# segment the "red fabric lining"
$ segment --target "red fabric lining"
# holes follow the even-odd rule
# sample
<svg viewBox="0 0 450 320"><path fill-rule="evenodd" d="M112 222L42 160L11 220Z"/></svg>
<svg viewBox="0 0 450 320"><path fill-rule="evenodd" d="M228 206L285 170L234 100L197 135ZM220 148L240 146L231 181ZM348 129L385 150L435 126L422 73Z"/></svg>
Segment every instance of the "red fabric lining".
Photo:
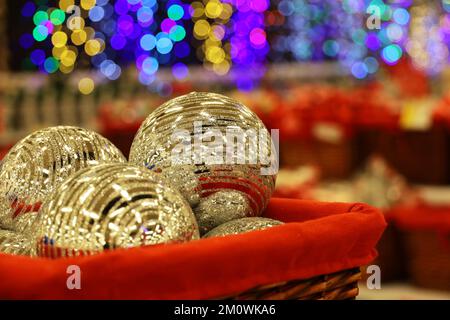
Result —
<svg viewBox="0 0 450 320"><path fill-rule="evenodd" d="M182 244L161 245L108 252L88 257L70 258L53 260L4 255L0 255L0 297L15 299L171 299L193 299L222 297L260 285L295 279L307 278L358 266L368 263L377 255L374 248L386 225L383 216L378 210L363 204L324 203L300 200L279 199L273 198L265 212L265 216L279 219L290 223L265 230L221 238L204 239ZM73 263L81 267L81 290L68 290L66 286L67 277L66 268Z"/></svg>
<svg viewBox="0 0 450 320"><path fill-rule="evenodd" d="M6 156L9 151L9 150L11 147L12 146L8 146L6 147L0 147L0 160L1 160Z"/></svg>

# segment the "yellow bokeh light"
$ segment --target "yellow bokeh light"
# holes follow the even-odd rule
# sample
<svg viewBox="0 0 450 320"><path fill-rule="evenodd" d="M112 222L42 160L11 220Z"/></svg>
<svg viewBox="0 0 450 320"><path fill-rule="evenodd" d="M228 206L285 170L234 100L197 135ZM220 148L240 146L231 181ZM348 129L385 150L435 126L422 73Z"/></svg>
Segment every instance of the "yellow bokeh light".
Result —
<svg viewBox="0 0 450 320"><path fill-rule="evenodd" d="M100 53L104 51L106 47L106 44L104 40L100 38L96 39L95 40L99 42L100 46L100 49L98 53Z"/></svg>
<svg viewBox="0 0 450 320"><path fill-rule="evenodd" d="M87 35L85 31L83 30L76 30L72 33L71 37L71 41L76 45L81 45L86 42L87 38Z"/></svg>
<svg viewBox="0 0 450 320"><path fill-rule="evenodd" d="M93 92L93 91L95 87L94 81L90 78L86 77L80 80L78 84L79 91L83 94L87 95Z"/></svg>
<svg viewBox="0 0 450 320"><path fill-rule="evenodd" d="M62 73L67 74L71 73L73 71L74 67L74 65L68 66L66 66L62 64L60 64L59 69Z"/></svg>
<svg viewBox="0 0 450 320"><path fill-rule="evenodd" d="M229 62L227 60L223 60L221 63L215 64L213 66L213 70L216 74L221 75L226 75L229 71L231 66Z"/></svg>
<svg viewBox="0 0 450 320"><path fill-rule="evenodd" d="M69 49L67 50L66 50L62 53L60 58L61 62L64 66L69 67L74 65L77 57L77 53L74 51Z"/></svg>
<svg viewBox="0 0 450 320"><path fill-rule="evenodd" d="M203 39L207 37L208 37L209 33L211 28L209 22L203 19L197 21L194 26L194 36L198 39Z"/></svg>
<svg viewBox="0 0 450 320"><path fill-rule="evenodd" d="M59 3L59 7L64 11L66 11L69 7L74 5L74 0L60 0Z"/></svg>
<svg viewBox="0 0 450 320"><path fill-rule="evenodd" d="M225 53L223 49L219 47L215 46L211 46L206 49L205 55L207 60L215 64L219 64L223 62L225 59Z"/></svg>
<svg viewBox="0 0 450 320"><path fill-rule="evenodd" d="M222 5L222 10L220 15L219 18L225 21L228 21L233 13L233 8L230 4L226 3L225 3L223 4Z"/></svg>
<svg viewBox="0 0 450 320"><path fill-rule="evenodd" d="M54 58L59 59L60 59L63 52L67 50L67 47L65 46L61 47L54 47L52 50L52 54Z"/></svg>
<svg viewBox="0 0 450 320"><path fill-rule="evenodd" d="M52 43L56 48L60 48L65 46L67 42L67 34L61 31L58 31L54 33L51 38Z"/></svg>
<svg viewBox="0 0 450 320"><path fill-rule="evenodd" d="M213 70L219 74L227 74L230 68L230 57L229 50L222 42L225 37L226 30L224 26L229 20L233 13L233 6L220 0L202 0L202 2L196 1L191 4L190 12L194 22L193 34L195 39L205 41L196 50L197 57L202 60L206 69Z"/></svg>
<svg viewBox="0 0 450 320"><path fill-rule="evenodd" d="M72 17L68 18L67 23L68 28L73 31L74 30L82 30L84 27L85 26L85 22L83 18L79 16L70 16Z"/></svg>
<svg viewBox="0 0 450 320"><path fill-rule="evenodd" d="M191 15L193 19L196 19L202 17L204 13L204 7L202 3L198 2L194 2L191 4L190 11Z"/></svg>
<svg viewBox="0 0 450 320"><path fill-rule="evenodd" d="M88 40L89 39L94 39L95 35L95 30L91 27L87 27L83 29L85 32Z"/></svg>
<svg viewBox="0 0 450 320"><path fill-rule="evenodd" d="M205 13L208 18L216 18L220 16L223 10L223 5L220 1L214 0L210 0L206 5L205 9Z"/></svg>
<svg viewBox="0 0 450 320"><path fill-rule="evenodd" d="M95 6L96 2L96 0L81 0L81 3L80 4L83 9L88 10L89 10Z"/></svg>
<svg viewBox="0 0 450 320"><path fill-rule="evenodd" d="M220 41L209 38L204 41L204 46L205 50L209 48L210 47L219 47L221 46L221 42Z"/></svg>
<svg viewBox="0 0 450 320"><path fill-rule="evenodd" d="M99 53L101 49L102 45L100 41L97 40L99 39L93 39L87 41L84 48L86 53L91 56L93 56Z"/></svg>

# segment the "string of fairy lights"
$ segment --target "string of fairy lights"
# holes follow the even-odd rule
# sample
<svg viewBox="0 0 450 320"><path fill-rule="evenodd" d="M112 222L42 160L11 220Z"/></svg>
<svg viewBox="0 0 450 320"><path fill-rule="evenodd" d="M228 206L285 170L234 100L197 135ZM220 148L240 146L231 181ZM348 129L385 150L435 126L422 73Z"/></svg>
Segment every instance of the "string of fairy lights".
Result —
<svg viewBox="0 0 450 320"><path fill-rule="evenodd" d="M175 79L183 80L189 76L189 64L199 62L208 70L220 76L230 74L234 77L237 87L244 90L251 90L264 75L268 61L276 62L289 60L306 61L336 60L357 79L367 78L378 71L381 65L392 65L408 54L415 66L432 74L438 73L448 61L450 38L450 0L439 0L432 6L426 1L398 0L271 0L199 0L193 1L171 0L28 0L22 7L21 14L34 23L31 31L20 36L19 42L23 49L29 50L29 60L40 72L68 74L80 68L94 66L102 77L113 81L121 76L123 67L133 63L138 71L139 82L147 86L155 81L157 73L162 67L170 68ZM380 15L380 28L372 29L366 25L369 7L377 9ZM85 94L92 92L94 85L93 79L82 78L79 84L80 91Z"/></svg>
<svg viewBox="0 0 450 320"><path fill-rule="evenodd" d="M226 41L226 29L232 15L233 11L231 4L217 0L200 2L196 1L191 4L191 15L194 23L193 30L193 35L195 39L201 42L196 51L197 57L202 61L204 66L217 74L222 75L227 74L231 66L230 46Z"/></svg>

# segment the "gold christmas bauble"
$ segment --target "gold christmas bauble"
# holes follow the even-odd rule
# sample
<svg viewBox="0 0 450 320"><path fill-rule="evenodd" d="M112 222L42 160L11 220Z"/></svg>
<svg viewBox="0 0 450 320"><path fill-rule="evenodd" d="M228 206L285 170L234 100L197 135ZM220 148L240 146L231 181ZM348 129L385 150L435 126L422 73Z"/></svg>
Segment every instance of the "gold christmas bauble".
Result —
<svg viewBox="0 0 450 320"><path fill-rule="evenodd" d="M30 240L27 236L12 231L6 230L0 230L0 253L12 254L17 255L33 255L33 250L32 252L33 247Z"/></svg>
<svg viewBox="0 0 450 320"><path fill-rule="evenodd" d="M219 226L215 228L202 237L204 238L224 236L244 233L258 230L262 230L283 224L283 222L276 220L267 218L259 217L248 217L246 218L238 219L230 221Z"/></svg>
<svg viewBox="0 0 450 320"><path fill-rule="evenodd" d="M162 173L172 185L178 189L194 208L200 205L203 199L219 191L235 190L246 196L250 207L246 215L259 216L266 206L274 190L278 163L276 151L269 133L260 119L247 107L235 100L219 94L194 92L171 100L154 110L142 124L133 142L130 153L130 162Z"/></svg>
<svg viewBox="0 0 450 320"><path fill-rule="evenodd" d="M4 158L0 167L0 227L25 233L33 222L36 213L49 194L53 193L55 189L70 176L83 168L103 163L116 162L127 162L120 151L108 140L95 132L77 127L65 126L57 126L37 131L26 137L15 145Z"/></svg>
<svg viewBox="0 0 450 320"><path fill-rule="evenodd" d="M229 221L245 217L249 215L251 209L249 201L245 195L245 194L235 190L221 190L202 199L199 205L194 210L201 234L204 234L218 226Z"/></svg>
<svg viewBox="0 0 450 320"><path fill-rule="evenodd" d="M160 176L144 168L126 164L103 164L81 170L63 183L54 193L53 197L44 203L32 228L32 233L37 245L37 255L47 257L88 255L107 250L173 242L184 242L200 238L195 217L189 205L179 192L166 184Z"/></svg>

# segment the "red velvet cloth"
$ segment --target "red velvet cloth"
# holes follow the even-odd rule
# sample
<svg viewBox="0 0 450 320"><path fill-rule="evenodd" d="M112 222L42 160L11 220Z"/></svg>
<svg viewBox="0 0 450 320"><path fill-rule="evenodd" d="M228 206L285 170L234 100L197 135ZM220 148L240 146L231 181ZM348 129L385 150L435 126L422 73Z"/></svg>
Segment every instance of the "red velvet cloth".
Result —
<svg viewBox="0 0 450 320"><path fill-rule="evenodd" d="M383 215L378 210L363 204L326 203L274 198L265 212L265 216L290 222L270 229L222 238L204 239L187 243L154 246L112 251L88 257L66 258L54 260L4 255L0 255L0 298L22 299L194 299L217 298L243 291L259 285L276 283L287 280L307 278L363 265L373 260L376 255L375 246L386 225ZM67 290L67 266L75 264L81 268L81 290Z"/></svg>

